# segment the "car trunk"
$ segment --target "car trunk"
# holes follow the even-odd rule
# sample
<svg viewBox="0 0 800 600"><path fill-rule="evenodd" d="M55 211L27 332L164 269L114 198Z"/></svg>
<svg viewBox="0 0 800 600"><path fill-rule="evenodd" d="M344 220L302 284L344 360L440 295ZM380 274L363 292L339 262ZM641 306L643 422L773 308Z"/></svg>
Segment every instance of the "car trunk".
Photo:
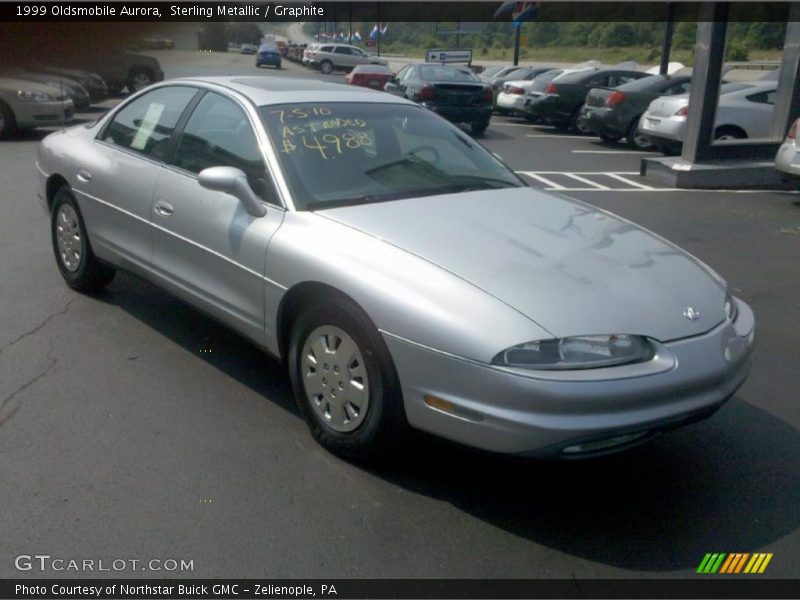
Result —
<svg viewBox="0 0 800 600"><path fill-rule="evenodd" d="M649 116L658 117L670 117L676 114L679 109L687 105L688 105L688 97L663 97L655 100L651 103L648 110Z"/></svg>
<svg viewBox="0 0 800 600"><path fill-rule="evenodd" d="M586 106L595 107L600 107L604 106L607 99L613 92L613 90L609 88L592 88L588 93L586 97L585 104Z"/></svg>
<svg viewBox="0 0 800 600"><path fill-rule="evenodd" d="M467 106L488 103L488 100L484 98L484 86L477 84L451 83L434 83L430 84L434 91L434 97L437 104L442 105Z"/></svg>

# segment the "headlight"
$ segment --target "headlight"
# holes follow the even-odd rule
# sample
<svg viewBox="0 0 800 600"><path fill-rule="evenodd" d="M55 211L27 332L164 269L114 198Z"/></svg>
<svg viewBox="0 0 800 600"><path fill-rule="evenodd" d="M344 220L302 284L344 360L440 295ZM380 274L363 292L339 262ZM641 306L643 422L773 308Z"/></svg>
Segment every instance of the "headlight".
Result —
<svg viewBox="0 0 800 600"><path fill-rule="evenodd" d="M21 100L31 102L45 102L52 101L55 99L48 94L40 92L30 91L24 90L20 90L16 93Z"/></svg>
<svg viewBox="0 0 800 600"><path fill-rule="evenodd" d="M738 313L737 305L733 297L729 294L727 294L725 299L724 308L725 317L731 322L735 321Z"/></svg>
<svg viewBox="0 0 800 600"><path fill-rule="evenodd" d="M498 354L491 362L496 365L548 370L585 369L607 367L648 360L653 357L653 349L645 338L639 336L614 334L612 335L592 335L534 341L514 346Z"/></svg>

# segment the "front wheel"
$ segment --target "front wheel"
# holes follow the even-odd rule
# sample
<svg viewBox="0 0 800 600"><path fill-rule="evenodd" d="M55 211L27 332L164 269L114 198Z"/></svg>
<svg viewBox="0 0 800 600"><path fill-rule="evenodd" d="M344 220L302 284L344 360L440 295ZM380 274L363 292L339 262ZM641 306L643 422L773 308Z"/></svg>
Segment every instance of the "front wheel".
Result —
<svg viewBox="0 0 800 600"><path fill-rule="evenodd" d="M333 65L330 61L326 60L320 64L320 69L322 73L327 75L332 73L333 69Z"/></svg>
<svg viewBox="0 0 800 600"><path fill-rule="evenodd" d="M8 105L1 101L0 102L0 140L10 138L16 133L17 129L14 113Z"/></svg>
<svg viewBox="0 0 800 600"><path fill-rule="evenodd" d="M108 285L115 276L115 270L100 263L95 257L88 239L84 222L77 204L69 188L65 185L56 193L51 213L51 224L52 242L57 265L62 276L69 287L82 292L96 292Z"/></svg>
<svg viewBox="0 0 800 600"><path fill-rule="evenodd" d="M323 304L312 305L302 312L292 327L289 348L289 371L297 404L314 437L322 446L335 453L357 459L375 458L395 444L407 426L398 378L387 348L376 328L362 310L345 298L334 297Z"/></svg>
<svg viewBox="0 0 800 600"><path fill-rule="evenodd" d="M579 107L573 114L570 124L570 129L574 132L581 134L589 134L591 133L584 121L583 122L580 118L581 109Z"/></svg>

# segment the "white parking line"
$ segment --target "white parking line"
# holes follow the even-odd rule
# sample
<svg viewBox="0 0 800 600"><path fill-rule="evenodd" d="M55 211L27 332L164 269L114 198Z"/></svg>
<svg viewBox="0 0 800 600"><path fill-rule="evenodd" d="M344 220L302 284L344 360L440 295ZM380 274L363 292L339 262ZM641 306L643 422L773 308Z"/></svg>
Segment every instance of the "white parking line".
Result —
<svg viewBox="0 0 800 600"><path fill-rule="evenodd" d="M657 189L650 186L639 183L626 178L616 173L608 173L608 176L619 181L628 185L636 187L643 190L651 191Z"/></svg>
<svg viewBox="0 0 800 600"><path fill-rule="evenodd" d="M607 186L597 183L591 180L581 176L574 173L564 173L564 175L571 178L594 187L596 189L605 191L612 189Z"/></svg>
<svg viewBox="0 0 800 600"><path fill-rule="evenodd" d="M542 183L550 187L544 188L550 190L563 190L568 189L534 172L518 171L518 173L522 174L537 180Z"/></svg>

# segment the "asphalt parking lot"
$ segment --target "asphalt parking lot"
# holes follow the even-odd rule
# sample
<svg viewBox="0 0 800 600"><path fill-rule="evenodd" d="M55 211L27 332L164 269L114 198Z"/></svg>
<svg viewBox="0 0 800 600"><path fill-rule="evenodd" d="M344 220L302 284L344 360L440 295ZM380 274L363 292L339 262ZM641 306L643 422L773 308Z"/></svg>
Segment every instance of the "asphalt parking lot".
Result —
<svg viewBox="0 0 800 600"><path fill-rule="evenodd" d="M755 312L758 322L758 346L751 378L717 415L629 452L584 462L543 462L486 454L421 437L395 462L366 468L333 457L315 444L295 409L283 368L236 335L139 278L122 274L100 296L79 295L65 287L53 261L48 222L35 197L33 159L42 130L0 144L1 256L0 265L0 540L0 577L75 575L16 571L14 556L38 553L67 558L193 559L194 571L181 573L111 573L118 576L270 577L510 577L691 577L706 552L774 552L766 577L796 577L800 569L800 342L800 194L784 192L706 192L664 189L638 177L640 153L511 118L495 118L481 143L500 155L534 187L550 189L629 218L689 250L720 273ZM183 65L165 65L168 76L188 75ZM233 60L228 73L255 71ZM279 76L308 71L290 64Z"/></svg>

